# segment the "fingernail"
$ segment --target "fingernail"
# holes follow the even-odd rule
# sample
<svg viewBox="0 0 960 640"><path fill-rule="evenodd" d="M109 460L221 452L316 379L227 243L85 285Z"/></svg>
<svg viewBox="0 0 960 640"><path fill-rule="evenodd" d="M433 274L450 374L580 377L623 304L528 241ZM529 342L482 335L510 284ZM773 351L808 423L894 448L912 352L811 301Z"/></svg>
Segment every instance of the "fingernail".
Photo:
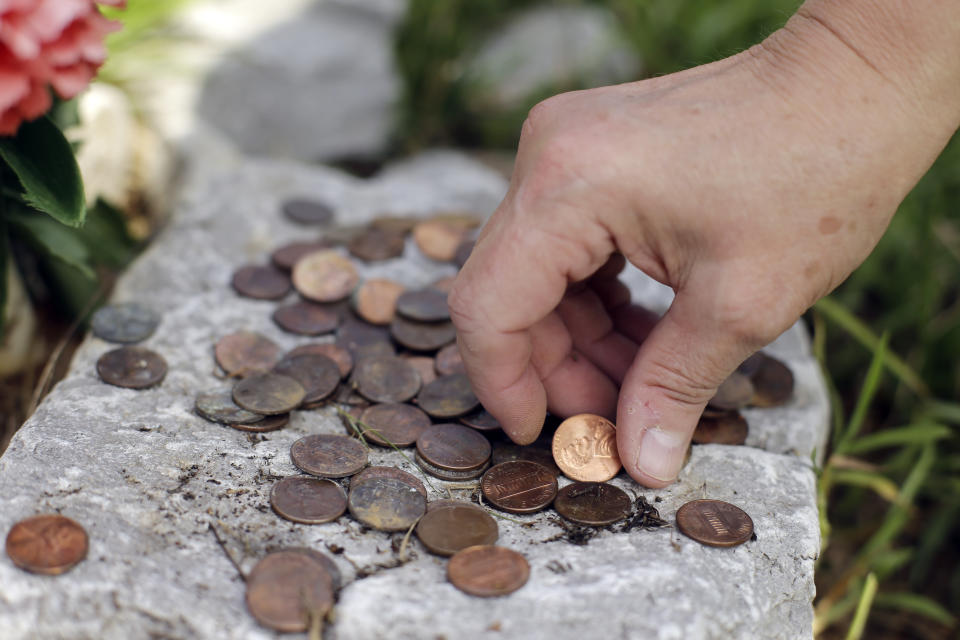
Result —
<svg viewBox="0 0 960 640"><path fill-rule="evenodd" d="M684 440L677 435L663 430L659 427L653 427L646 430L643 435L635 461L637 469L658 480L668 482L675 479L682 464L686 448Z"/></svg>

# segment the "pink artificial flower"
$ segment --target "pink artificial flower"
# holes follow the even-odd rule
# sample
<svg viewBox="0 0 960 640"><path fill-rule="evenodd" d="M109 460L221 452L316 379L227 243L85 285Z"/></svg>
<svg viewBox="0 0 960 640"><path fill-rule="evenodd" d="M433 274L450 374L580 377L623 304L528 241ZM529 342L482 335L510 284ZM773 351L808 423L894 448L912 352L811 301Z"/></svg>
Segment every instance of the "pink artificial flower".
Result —
<svg viewBox="0 0 960 640"><path fill-rule="evenodd" d="M51 88L63 99L72 98L87 86L107 56L103 41L107 34L118 29L121 25L102 17L96 3L124 7L126 0L0 0L0 136L15 134L21 122L32 120L44 114L52 105Z"/></svg>

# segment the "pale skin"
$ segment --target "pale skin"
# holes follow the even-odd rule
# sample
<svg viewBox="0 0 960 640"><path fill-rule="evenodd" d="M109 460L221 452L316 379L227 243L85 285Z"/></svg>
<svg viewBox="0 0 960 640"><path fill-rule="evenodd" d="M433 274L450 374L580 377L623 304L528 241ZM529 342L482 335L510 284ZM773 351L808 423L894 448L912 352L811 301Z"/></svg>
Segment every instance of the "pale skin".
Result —
<svg viewBox="0 0 960 640"><path fill-rule="evenodd" d="M817 300L841 283L875 247L900 202L933 162L960 123L960 0L913 3L902 0L809 0L783 28L749 51L708 65L650 80L559 95L534 107L524 125L510 187L453 286L449 299L463 360L479 398L515 441L526 444L537 438L547 410L561 416L593 412L616 420L619 452L626 471L641 484L659 488L675 481L701 411L720 383L749 355L773 340ZM628 290L616 277L627 261L677 292L672 307L660 318L631 303Z"/></svg>

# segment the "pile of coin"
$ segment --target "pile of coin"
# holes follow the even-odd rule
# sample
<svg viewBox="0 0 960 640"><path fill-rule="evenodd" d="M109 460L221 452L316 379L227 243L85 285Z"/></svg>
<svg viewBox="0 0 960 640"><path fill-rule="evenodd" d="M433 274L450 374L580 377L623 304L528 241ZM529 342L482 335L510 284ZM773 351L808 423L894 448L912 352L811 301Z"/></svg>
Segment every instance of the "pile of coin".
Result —
<svg viewBox="0 0 960 640"><path fill-rule="evenodd" d="M167 372L167 364L163 357L151 350L141 347L123 346L104 353L97 361L96 369L101 379L108 384L131 389L145 389L161 383ZM160 318L154 311L138 303L132 302L104 306L97 310L91 318L91 327L94 334L105 341L128 345L140 342L150 337L158 326Z"/></svg>

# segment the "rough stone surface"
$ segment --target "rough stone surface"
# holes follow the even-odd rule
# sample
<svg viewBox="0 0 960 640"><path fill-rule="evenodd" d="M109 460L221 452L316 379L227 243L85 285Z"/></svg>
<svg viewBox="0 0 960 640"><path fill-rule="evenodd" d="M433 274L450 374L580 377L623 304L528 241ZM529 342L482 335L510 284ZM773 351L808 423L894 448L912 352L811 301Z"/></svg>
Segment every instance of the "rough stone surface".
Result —
<svg viewBox="0 0 960 640"><path fill-rule="evenodd" d="M445 581L445 561L427 554L414 538L405 564L398 556L402 535L367 531L347 516L324 525L298 525L278 518L269 509L269 492L276 479L297 473L289 458L290 445L305 434L344 432L331 408L294 413L286 429L268 434L247 434L200 419L192 412L196 392L229 385L215 377L212 347L217 338L240 329L258 330L287 348L310 340L281 332L269 317L277 303L239 298L229 286L232 270L249 261L266 261L272 247L314 233L290 223L278 213L281 201L290 196L317 196L335 205L342 222L360 222L386 212L424 214L450 208L491 212L506 189L503 178L458 154L438 152L405 161L365 183L333 170L286 162L245 159L202 135L186 151L193 157L172 223L120 281L113 300L145 302L163 313L163 321L145 345L166 357L170 371L161 386L138 392L100 383L93 364L111 345L89 336L76 354L69 373L15 437L0 462L0 533L19 519L42 512L60 512L84 524L90 536L90 556L69 573L55 578L27 574L0 557L0 633L5 639L274 638L274 633L259 627L244 609L244 582L227 554L246 572L268 551L283 546L311 546L331 553L345 580L327 638L346 640L379 638L478 637L581 639L591 637L700 638L811 638L813 567L819 544L811 452L823 443L827 418L826 394L800 327L793 328L771 350L789 362L797 378L797 397L784 409L748 412L751 446L698 445L678 482L666 490L645 490L622 475L615 482L629 492L647 497L671 522L678 506L693 498L718 498L738 504L754 518L758 540L733 549L706 548L669 529L620 533L604 530L582 547L556 538L564 531L549 513L500 519L501 543L524 553L533 567L529 584L508 598L478 599L465 596ZM455 269L426 260L410 242L403 257L363 268L364 277L387 276L417 288ZM637 298L663 308L669 296L648 281L630 276ZM429 480L431 500L449 494L469 499L473 486ZM394 452L374 449L370 464L395 464L423 478L418 469Z"/></svg>

